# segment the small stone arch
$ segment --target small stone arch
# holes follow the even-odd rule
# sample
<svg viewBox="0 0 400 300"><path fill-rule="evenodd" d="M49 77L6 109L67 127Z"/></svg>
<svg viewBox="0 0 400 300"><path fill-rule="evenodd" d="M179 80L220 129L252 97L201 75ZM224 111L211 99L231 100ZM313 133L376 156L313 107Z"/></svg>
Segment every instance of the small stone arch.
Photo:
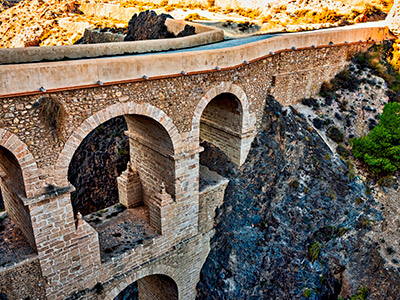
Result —
<svg viewBox="0 0 400 300"><path fill-rule="evenodd" d="M197 105L195 109L194 114L192 121L192 130L193 138L198 139L200 131L200 122L202 114L204 110L211 101L217 96L224 93L229 93L235 95L241 104L243 116L242 117L242 132L246 132L250 128L253 126L253 118L249 112L249 105L246 93L244 91L241 87L231 82L223 82L218 85L210 89L200 101Z"/></svg>
<svg viewBox="0 0 400 300"><path fill-rule="evenodd" d="M0 129L0 145L9 151L14 155L18 162L20 166L22 171L24 187L26 195L22 196L29 198L36 196L38 192L41 192L41 187L39 184L40 181L39 176L39 170L36 163L34 157L29 150L27 145L23 142L15 135L4 129Z"/></svg>
<svg viewBox="0 0 400 300"><path fill-rule="evenodd" d="M68 185L67 175L69 165L76 150L87 135L93 130L105 122L113 118L124 115L139 115L151 118L162 125L169 135L173 146L174 155L179 155L182 151L182 144L181 137L173 121L161 110L147 103L141 103L127 102L123 103L115 104L105 109L99 111L84 121L67 140L62 151L59 156L55 168L55 180L58 185L64 186Z"/></svg>
<svg viewBox="0 0 400 300"><path fill-rule="evenodd" d="M126 288L132 283L141 279L147 276L156 275L165 275L169 277L176 283L178 290L178 294L179 300L182 293L182 286L177 279L177 270L172 267L164 265L153 265L155 266L150 266L140 270L131 275L126 277L113 289L107 294L104 300L112 300L116 297Z"/></svg>
<svg viewBox="0 0 400 300"><path fill-rule="evenodd" d="M207 141L221 149L227 155L231 161L240 166L244 163L251 145L255 130L255 115L249 112L249 104L247 96L243 89L239 86L230 82L223 82L209 90L206 94L200 101L196 107L192 121L192 133L193 143L198 143L200 139ZM225 114L232 108L225 107L219 112L225 111L221 117L222 123L218 120L217 114L213 115L213 111L217 111L221 106L232 101L230 99L222 105L223 98L234 96L235 103L236 101L241 114L236 117L230 111L231 117ZM211 119L203 119L204 114L208 115ZM237 128L231 128L232 124ZM210 107L214 104L215 107Z"/></svg>

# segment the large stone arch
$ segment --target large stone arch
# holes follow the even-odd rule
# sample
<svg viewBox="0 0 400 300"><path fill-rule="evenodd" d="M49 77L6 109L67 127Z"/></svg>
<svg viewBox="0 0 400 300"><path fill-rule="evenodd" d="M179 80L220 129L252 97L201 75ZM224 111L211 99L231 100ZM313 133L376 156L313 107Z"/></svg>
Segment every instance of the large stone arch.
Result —
<svg viewBox="0 0 400 300"><path fill-rule="evenodd" d="M17 136L4 129L0 129L0 145L9 151L14 155L18 162L22 171L23 178L23 182L26 195L21 195L27 198L33 197L40 193L42 186L40 186L39 171L34 157L29 150L26 144L20 140Z"/></svg>
<svg viewBox="0 0 400 300"><path fill-rule="evenodd" d="M144 268L137 272L131 275L124 277L106 296L103 300L112 300L116 297L126 288L131 284L136 281L141 279L147 276L156 275L165 275L171 278L176 284L178 288L178 296L181 300L182 291L182 287L183 289L182 283L178 281L177 274L177 270L172 267L164 265L153 265L148 267Z"/></svg>
<svg viewBox="0 0 400 300"><path fill-rule="evenodd" d="M192 131L193 143L197 143L201 137L204 140L210 142L222 150L232 161L238 165L243 164L247 156L255 130L255 115L249 112L249 104L247 96L243 89L239 86L230 82L223 82L211 88L201 100L196 107L192 121ZM232 114L226 104L231 102L232 95L239 106L240 114L239 116L240 120ZM222 98L228 97L228 102L221 103ZM221 123L218 119L218 114L221 114ZM237 127L233 128L231 127L236 121ZM203 120L203 114L208 115Z"/></svg>
<svg viewBox="0 0 400 300"><path fill-rule="evenodd" d="M181 137L176 127L171 119L161 110L147 103L141 103L127 102L123 103L115 104L105 109L99 111L84 121L67 140L62 151L59 156L55 168L55 181L57 185L62 186L68 185L67 175L69 165L75 152L81 143L90 132L103 123L115 117L126 115L137 115L149 117L162 125L167 132L171 140L173 147L174 155L179 155L182 151L182 144Z"/></svg>

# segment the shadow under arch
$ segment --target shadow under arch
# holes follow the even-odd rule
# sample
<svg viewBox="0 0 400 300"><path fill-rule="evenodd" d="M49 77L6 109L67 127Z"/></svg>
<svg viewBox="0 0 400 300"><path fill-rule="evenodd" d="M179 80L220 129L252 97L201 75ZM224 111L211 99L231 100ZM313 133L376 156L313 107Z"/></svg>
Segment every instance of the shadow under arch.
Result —
<svg viewBox="0 0 400 300"><path fill-rule="evenodd" d="M166 295L170 298L165 298L165 300L176 300L181 299L180 296L182 293L181 289L181 285L176 277L176 270L170 266L162 265L156 265L147 267L125 278L111 291L105 296L104 300L121 300L117 298L121 293L133 283L138 282L139 295L141 293L140 289L141 289L139 281L148 278L148 279L154 276L160 276L156 279L153 277L154 281L150 279L148 282L143 282L143 286L151 288L153 283L158 285L163 284L163 282L167 284L167 289L175 289L175 291L172 291ZM164 298L160 298L160 300L164 300Z"/></svg>

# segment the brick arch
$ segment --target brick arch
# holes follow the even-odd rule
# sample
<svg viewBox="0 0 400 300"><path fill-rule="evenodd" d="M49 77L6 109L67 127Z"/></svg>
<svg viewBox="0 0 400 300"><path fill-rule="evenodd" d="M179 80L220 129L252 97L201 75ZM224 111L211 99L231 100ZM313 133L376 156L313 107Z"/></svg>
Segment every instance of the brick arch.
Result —
<svg viewBox="0 0 400 300"><path fill-rule="evenodd" d="M241 105L242 109L242 132L246 132L252 125L252 118L249 112L249 105L246 93L244 91L241 87L231 82L223 82L218 85L210 89L197 105L195 109L194 114L192 121L192 132L193 138L198 139L200 132L200 122L202 114L204 110L211 101L217 96L223 93L229 93L235 95L239 101Z"/></svg>
<svg viewBox="0 0 400 300"><path fill-rule="evenodd" d="M161 110L147 103L140 103L128 102L124 103L115 104L105 109L99 111L84 121L67 140L62 151L59 156L55 167L56 183L62 186L68 185L67 176L69 165L76 150L90 132L105 122L115 117L126 115L139 115L149 117L161 124L168 134L171 140L173 147L174 155L180 154L182 150L182 144L181 137L176 127L171 119Z"/></svg>
<svg viewBox="0 0 400 300"><path fill-rule="evenodd" d="M104 300L112 300L120 294L123 290L136 281L148 276L155 275L165 275L169 277L174 281L177 286L178 290L178 297L180 300L182 293L182 285L176 280L177 270L172 267L164 265L156 265L154 266L150 266L143 269L131 275L123 278L119 284L107 294Z"/></svg>
<svg viewBox="0 0 400 300"><path fill-rule="evenodd" d="M39 170L36 163L34 157L29 150L26 144L20 140L17 136L4 129L0 129L0 145L9 151L14 155L18 162L22 170L23 180L26 196L28 198L34 197L41 190L41 186L39 186L40 179L39 178Z"/></svg>

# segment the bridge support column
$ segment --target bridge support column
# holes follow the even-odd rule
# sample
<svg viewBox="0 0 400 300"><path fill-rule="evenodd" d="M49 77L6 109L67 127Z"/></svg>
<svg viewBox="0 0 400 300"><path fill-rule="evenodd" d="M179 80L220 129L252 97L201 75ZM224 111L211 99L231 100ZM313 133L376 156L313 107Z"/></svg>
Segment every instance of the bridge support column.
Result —
<svg viewBox="0 0 400 300"><path fill-rule="evenodd" d="M164 185L161 188L161 192L153 196L149 204L150 220L150 224L156 229L159 234L164 234L172 230L174 219L174 209L172 197L166 192Z"/></svg>
<svg viewBox="0 0 400 300"><path fill-rule="evenodd" d="M120 177L117 178L118 184L119 198L119 202L128 208L133 208L142 204L143 204L142 186L140 180L139 175L136 169L128 161L127 169L122 173Z"/></svg>
<svg viewBox="0 0 400 300"><path fill-rule="evenodd" d="M32 218L32 226L36 242L39 261L41 266L42 274L47 279L46 293L47 299L63 299L67 296L77 291L89 287L93 287L96 283L96 270L100 264L100 257L98 235L91 226L82 220L76 224L70 199L70 193L66 193L61 195L43 195L40 200L33 203L29 206Z"/></svg>

